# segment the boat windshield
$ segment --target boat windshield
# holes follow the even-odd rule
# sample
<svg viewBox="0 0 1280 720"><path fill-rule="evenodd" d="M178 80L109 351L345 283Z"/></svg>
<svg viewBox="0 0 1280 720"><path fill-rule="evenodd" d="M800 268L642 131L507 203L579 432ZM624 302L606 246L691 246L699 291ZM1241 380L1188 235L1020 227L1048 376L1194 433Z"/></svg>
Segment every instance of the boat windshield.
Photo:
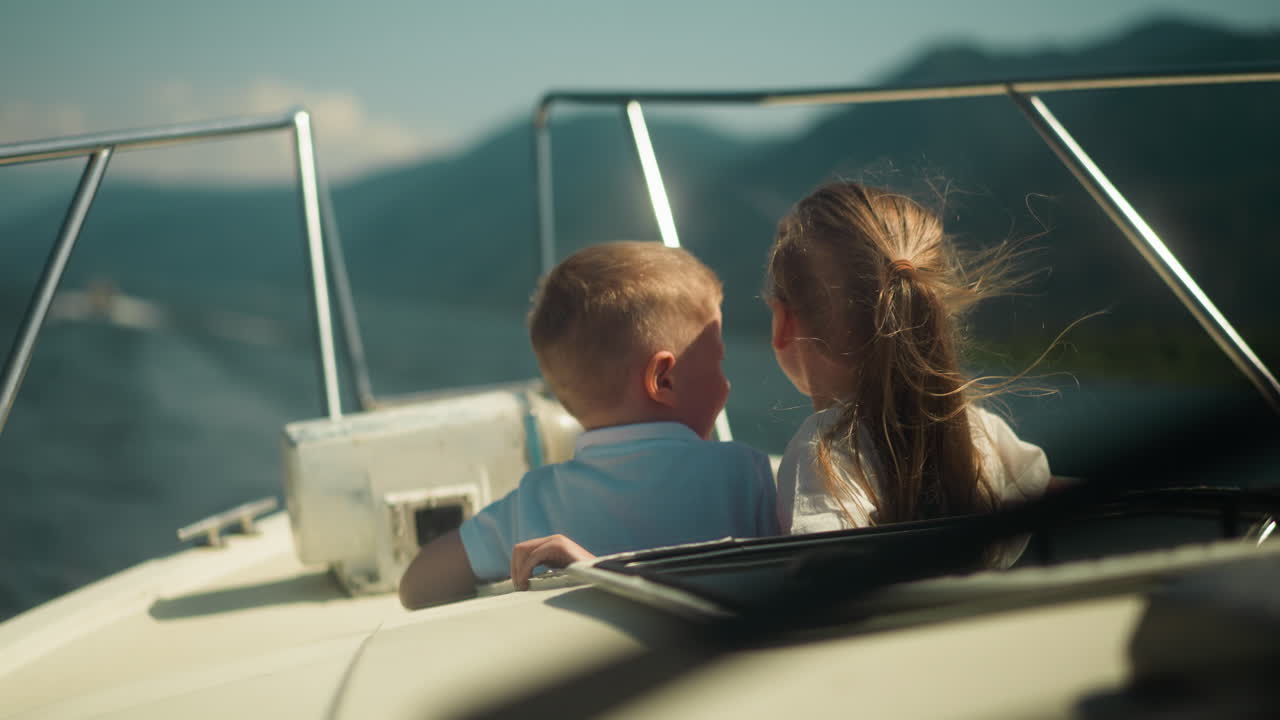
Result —
<svg viewBox="0 0 1280 720"><path fill-rule="evenodd" d="M1023 266L1033 276L1017 293L987 301L971 320L967 369L975 375L1012 376L1031 368L1026 392L1005 395L999 404L1021 435L1044 448L1056 475L1088 477L1104 473L1111 457L1131 444L1156 439L1183 418L1254 403L1262 417L1280 410L1280 387L1269 367L1280 359L1280 346L1266 308L1275 305L1265 271L1240 261L1258 246L1252 235L1280 219L1259 193L1269 160L1236 149L1267 146L1268 127L1247 109L1278 97L1280 75L1256 70L1037 80L889 89L842 88L728 93L599 91L547 93L534 116L543 269L573 249L602 240L639 235L689 247L725 278L726 369L734 385L728 408L733 437L778 453L811 408L778 370L768 343L768 316L760 299L762 267L777 221L793 202L827 179L852 178L907 191L940 209L948 231L964 249L1025 240ZM767 124L769 115L799 107L817 108L788 136L777 136L763 151L713 147L689 120L706 113L721 122ZM586 132L596 152L608 138L636 150L631 178L603 200L615 210L604 223L558 201L561 195L575 198L582 185L606 186L625 157L582 167L575 133ZM1204 484L1249 488L1269 483L1280 458L1225 463L1203 469ZM1221 122L1236 123L1231 148L1206 148ZM1177 111L1188 103L1217 111L1186 118ZM1165 156L1157 147L1203 148ZM555 171L563 163L576 171L570 181ZM1208 247L1239 247L1241 252L1208 252ZM1223 177L1238 178L1239 186L1224 187ZM1060 344L1058 334L1081 318Z"/></svg>
<svg viewBox="0 0 1280 720"><path fill-rule="evenodd" d="M602 562L590 578L695 613L753 614L808 598L813 567L842 566L835 578L859 578L846 592L862 594L891 583L972 570L985 549L1002 538L1032 533L1020 565L1049 563L1242 535L1269 522L1280 483L1280 455L1271 439L1279 433L1280 389L1268 364L1280 359L1280 347L1265 308L1274 304L1265 270L1249 271L1236 254L1203 252L1207 236L1251 254L1258 243L1244 231L1224 237L1224 204L1265 227L1280 218L1263 200L1244 208L1269 160L1252 160L1226 147L1165 157L1142 146L1199 147L1218 134L1204 118L1176 117L1187 102L1215 108L1234 122L1254 103L1280 99L1280 74L1258 71L1040 80L935 87L747 92L551 92L535 113L543 266L599 238L600 228L558 204L557 158L575 152L574 132L609 126L613 138L635 149L634 180L617 191L618 223L638 234L691 249L725 277L726 369L735 386L728 408L733 437L778 453L811 408L778 370L768 341L768 317L759 298L760 275L775 223L791 203L827 179L853 178L908 191L940 208L949 231L963 248L1025 238L1031 280L1022 293L990 301L972 320L973 351L966 360L973 375L1011 376L1033 366L1033 390L1000 398L1020 435L1044 448L1055 474L1091 480L1088 488L1020 516L904 524L782 540L730 542ZM747 158L701 145L688 120L703 111L740 118L804 105L818 106L798 138L783 138ZM1267 123L1241 122L1239 147L1266 147ZM572 183L598 183L617 167L602 163L599 176L576 176ZM1085 316L1058 346L1056 334ZM1222 177L1238 178L1239 186L1222 188Z"/></svg>

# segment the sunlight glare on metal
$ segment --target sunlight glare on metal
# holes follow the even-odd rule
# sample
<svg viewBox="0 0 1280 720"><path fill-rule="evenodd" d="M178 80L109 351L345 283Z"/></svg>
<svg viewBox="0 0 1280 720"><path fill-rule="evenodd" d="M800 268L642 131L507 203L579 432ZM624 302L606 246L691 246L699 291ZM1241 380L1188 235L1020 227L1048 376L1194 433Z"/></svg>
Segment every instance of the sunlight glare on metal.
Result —
<svg viewBox="0 0 1280 720"><path fill-rule="evenodd" d="M722 409L716 419L715 424L716 436L719 441L733 441L733 436L729 424L728 416L726 411Z"/></svg>
<svg viewBox="0 0 1280 720"><path fill-rule="evenodd" d="M1270 519L1261 532L1256 544L1260 545L1268 539L1275 529L1277 524L1275 519Z"/></svg>
<svg viewBox="0 0 1280 720"><path fill-rule="evenodd" d="M672 212L661 176L657 161L640 103L635 101L629 101L626 106L626 112L629 121L662 240L667 247L680 247Z"/></svg>
<svg viewBox="0 0 1280 720"><path fill-rule="evenodd" d="M298 109L293 115L295 156L302 195L303 220L305 228L320 351L321 375L324 386L325 408L331 420L340 420L342 416L340 393L338 384L336 357L326 263L314 144L309 113Z"/></svg>

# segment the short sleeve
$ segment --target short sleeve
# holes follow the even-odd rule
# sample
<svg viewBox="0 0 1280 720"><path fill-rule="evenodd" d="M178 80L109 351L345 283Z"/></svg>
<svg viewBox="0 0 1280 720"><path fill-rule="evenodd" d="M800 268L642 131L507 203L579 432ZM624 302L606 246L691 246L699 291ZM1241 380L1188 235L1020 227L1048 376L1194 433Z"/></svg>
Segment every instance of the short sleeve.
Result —
<svg viewBox="0 0 1280 720"><path fill-rule="evenodd" d="M501 499L487 506L461 524L459 532L471 568L477 579L484 581L501 580L509 576L511 550L514 544L514 538L518 489Z"/></svg>
<svg viewBox="0 0 1280 720"><path fill-rule="evenodd" d="M779 525L782 532L795 535L833 530L848 529L851 525L840 502L829 494L818 468L816 444L824 413L817 413L806 419L787 446L779 467L777 483ZM858 526L870 524L868 508L872 505L859 486L852 483L845 476L844 481L850 482L850 491L858 504L848 509ZM837 472L844 473L844 468L837 462Z"/></svg>
<svg viewBox="0 0 1280 720"><path fill-rule="evenodd" d="M1040 447L1020 439L1004 419L984 409L976 408L975 413L981 433L975 439L983 455L983 467L985 475L1001 499L1007 501L1021 501L1036 498L1043 494L1049 483L1051 476L1047 457Z"/></svg>

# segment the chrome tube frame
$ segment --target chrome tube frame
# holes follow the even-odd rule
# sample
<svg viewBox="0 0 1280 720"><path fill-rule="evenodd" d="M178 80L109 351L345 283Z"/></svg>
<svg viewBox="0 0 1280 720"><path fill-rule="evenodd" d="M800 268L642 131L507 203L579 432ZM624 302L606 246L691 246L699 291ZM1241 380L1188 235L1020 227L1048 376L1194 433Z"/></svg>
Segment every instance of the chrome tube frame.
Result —
<svg viewBox="0 0 1280 720"><path fill-rule="evenodd" d="M535 117L534 127L535 141L534 155L536 202L537 211L541 267L541 275L547 275L555 265L555 226L550 128L547 115L540 108Z"/></svg>
<svg viewBox="0 0 1280 720"><path fill-rule="evenodd" d="M596 105L623 105L632 101L644 103L721 105L826 105L871 104L907 101L1006 96L1010 90L1025 94L1046 94L1055 92L1207 85L1280 82L1280 68L1270 64L1226 67L1214 72L1195 71L1154 74L1119 74L1079 77L1034 79L989 83L977 83L890 88L824 88L728 92L706 91L552 91L545 94L538 103L538 112L544 115L557 103Z"/></svg>
<svg viewBox="0 0 1280 720"><path fill-rule="evenodd" d="M733 92L679 91L552 91L541 97L535 112L535 132L540 147L547 146L545 159L541 151L536 155L539 197L548 199L539 212L550 215L549 131L548 122L552 107L556 103L637 107L642 103L761 106L863 104L1002 96L1010 98L1053 151L1072 172L1106 214L1276 412L1280 414L1280 386L1274 376L1127 200L1095 165L1036 95L1059 92L1280 82L1280 69L1273 65L1226 67L1214 72L1195 71L1154 74L1123 74L897 88L830 88ZM555 255L554 227L543 223L540 236L545 268L549 267L546 257Z"/></svg>
<svg viewBox="0 0 1280 720"><path fill-rule="evenodd" d="M90 158L40 279L0 377L0 433L4 428L23 380L50 305L111 156L117 151L147 148L239 135L292 129L293 134L316 317L324 408L330 418L339 419L342 413L337 377L322 218L323 211L309 116L305 110L296 109L280 115L258 118L234 119L111 132L0 146L0 166L83 156ZM344 265L335 261L340 308L353 319L346 334L353 357L364 358ZM358 385L368 386L366 366L353 360Z"/></svg>
<svg viewBox="0 0 1280 720"><path fill-rule="evenodd" d="M667 247L677 248L681 247L669 199L662 177L641 104L632 100L624 106L623 110L631 132L635 148L649 195L650 201L663 243ZM732 434L726 411L722 409L715 420L715 427L718 439L722 441L732 441Z"/></svg>
<svg viewBox="0 0 1280 720"><path fill-rule="evenodd" d="M1280 414L1280 385L1277 380L1159 237L1052 113L1038 96L1021 94L1011 89L1008 94L1044 141L1200 324L1220 348L1252 383L1276 412Z"/></svg>
<svg viewBox="0 0 1280 720"><path fill-rule="evenodd" d="M362 410L373 410L378 404L373 389L363 342L363 337L345 260L345 255L328 185L323 172L317 172L322 220L327 258L332 276L334 296L343 332L344 342L354 381L357 401Z"/></svg>
<svg viewBox="0 0 1280 720"><path fill-rule="evenodd" d="M651 205L664 246L676 248L680 246L672 210L648 130L641 104L635 100L624 105L624 114L628 123L649 196Z"/></svg>
<svg viewBox="0 0 1280 720"><path fill-rule="evenodd" d="M309 113L299 110L294 115L294 131L296 156L303 202L303 215L312 279L312 288L319 349L321 373L328 414L331 420L341 419L341 398L339 393L327 272L313 139L311 133Z"/></svg>
<svg viewBox="0 0 1280 720"><path fill-rule="evenodd" d="M29 303L17 336L0 379L0 433L4 428L30 363L36 343L64 271L86 217L103 179L113 151L109 146L96 150L90 155L56 240Z"/></svg>
<svg viewBox="0 0 1280 720"><path fill-rule="evenodd" d="M179 124L157 128L116 131L0 146L0 165L39 162L50 160L91 154L101 149L110 147L117 151L140 149L199 140L243 134L285 129L293 126L296 110L276 116L257 118L238 118L199 123Z"/></svg>

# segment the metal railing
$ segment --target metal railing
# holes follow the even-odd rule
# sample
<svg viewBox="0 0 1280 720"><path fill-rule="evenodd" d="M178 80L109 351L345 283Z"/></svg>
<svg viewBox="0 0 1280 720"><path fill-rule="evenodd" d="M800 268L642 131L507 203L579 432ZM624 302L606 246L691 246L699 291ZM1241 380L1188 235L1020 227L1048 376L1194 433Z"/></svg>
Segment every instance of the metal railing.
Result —
<svg viewBox="0 0 1280 720"><path fill-rule="evenodd" d="M0 146L0 166L82 156L89 159L28 306L0 378L0 433L4 429L29 365L38 338L69 259L111 159L116 152L192 142L230 136L292 130L315 314L324 410L332 420L342 416L332 318L329 274L331 270L350 364L361 405L369 408L373 401L363 347L342 252L339 247L327 189L320 181L309 114L301 108L277 116L227 120L112 132Z"/></svg>
<svg viewBox="0 0 1280 720"><path fill-rule="evenodd" d="M544 274L554 265L556 250L551 161L550 113L555 104L603 105L621 107L630 128L654 212L664 243L678 245L675 224L644 119L643 104L731 106L830 105L867 104L1005 96L1021 112L1037 133L1222 350L1276 412L1280 414L1280 383L1157 235L1049 109L1039 95L1059 92L1280 82L1280 69L1255 67L1227 68L1212 72L1113 75L895 88L831 88L736 92L676 91L553 91L543 95L534 112L535 173L540 248Z"/></svg>

